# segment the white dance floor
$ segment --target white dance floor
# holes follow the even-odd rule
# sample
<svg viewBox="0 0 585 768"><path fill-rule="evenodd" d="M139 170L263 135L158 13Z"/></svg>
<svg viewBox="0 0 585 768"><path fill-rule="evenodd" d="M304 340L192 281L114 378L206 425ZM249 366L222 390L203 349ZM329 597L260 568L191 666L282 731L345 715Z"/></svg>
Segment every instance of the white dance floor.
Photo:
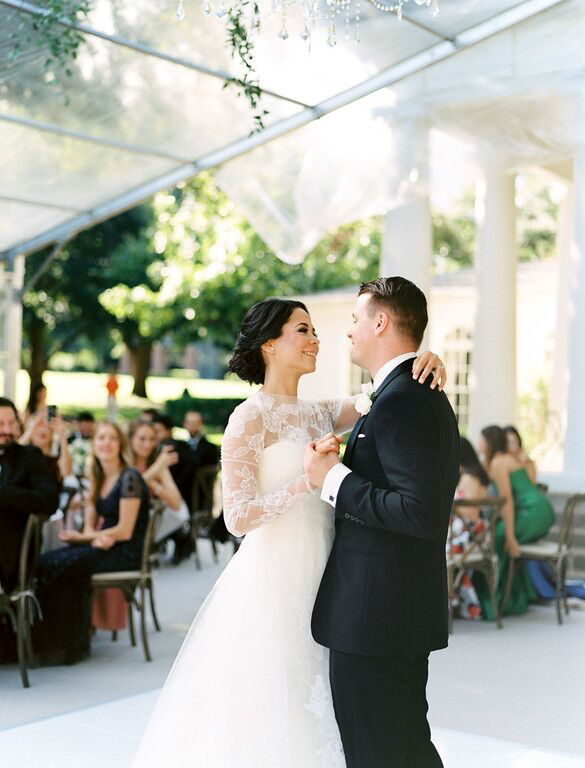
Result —
<svg viewBox="0 0 585 768"><path fill-rule="evenodd" d="M457 621L449 649L431 656L429 691L430 717L435 742L447 768L585 768L585 684L585 605L578 602L564 626L557 626L552 606L535 607L525 616L506 619L504 629L498 631L493 625ZM159 571L155 577L163 633L150 633L154 662L145 663L140 648L130 648L126 632L114 644L107 633L97 633L89 660L74 666L30 670L31 689L23 690L16 666L0 666L0 765L12 768L128 768L164 680L195 613L230 556L225 550L219 564L212 564L208 555L203 570L196 573L192 562Z"/></svg>
<svg viewBox="0 0 585 768"><path fill-rule="evenodd" d="M0 732L0 755L2 764L14 768L129 768L140 738L159 693L154 691ZM439 728L433 730L434 741L441 754L446 768L584 768L585 757L540 749L517 743Z"/></svg>

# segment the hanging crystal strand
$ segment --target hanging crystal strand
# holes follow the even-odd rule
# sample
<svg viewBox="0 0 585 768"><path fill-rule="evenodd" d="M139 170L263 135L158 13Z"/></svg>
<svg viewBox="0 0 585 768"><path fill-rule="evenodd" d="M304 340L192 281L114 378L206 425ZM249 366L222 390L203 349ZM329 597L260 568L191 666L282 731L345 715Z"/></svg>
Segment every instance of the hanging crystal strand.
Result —
<svg viewBox="0 0 585 768"><path fill-rule="evenodd" d="M211 15L212 11L210 0L206 0L203 4L203 13L205 17L209 17Z"/></svg>
<svg viewBox="0 0 585 768"><path fill-rule="evenodd" d="M350 38L350 18L351 0L346 0L345 5L345 39L347 42Z"/></svg>
<svg viewBox="0 0 585 768"><path fill-rule="evenodd" d="M216 14L217 18L222 18L227 15L227 10L224 4L224 0L218 0L217 8L216 10Z"/></svg>
<svg viewBox="0 0 585 768"><path fill-rule="evenodd" d="M329 18L328 26L327 43L330 47L335 47L337 43L336 33L335 18L335 0L328 0L329 12L328 14Z"/></svg>
<svg viewBox="0 0 585 768"><path fill-rule="evenodd" d="M355 32L354 39L357 46L360 42L360 31L361 9L361 0L355 0Z"/></svg>
<svg viewBox="0 0 585 768"><path fill-rule="evenodd" d="M184 20L186 13L185 14L184 0L179 0L178 3L176 13L177 19L180 21Z"/></svg>
<svg viewBox="0 0 585 768"><path fill-rule="evenodd" d="M438 0L432 0L430 7L431 17L436 18L440 12Z"/></svg>
<svg viewBox="0 0 585 768"><path fill-rule="evenodd" d="M282 26L280 31L279 36L282 41L287 40L289 36L287 26L286 4L286 0L282 0Z"/></svg>

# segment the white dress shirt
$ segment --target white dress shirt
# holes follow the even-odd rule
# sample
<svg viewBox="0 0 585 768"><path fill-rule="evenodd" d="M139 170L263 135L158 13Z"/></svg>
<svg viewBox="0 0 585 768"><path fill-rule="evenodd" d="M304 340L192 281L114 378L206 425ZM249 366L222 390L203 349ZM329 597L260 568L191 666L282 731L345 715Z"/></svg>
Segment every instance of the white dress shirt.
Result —
<svg viewBox="0 0 585 768"><path fill-rule="evenodd" d="M328 473L325 478L321 494L321 499L335 508L338 493L341 485L346 476L352 472L345 464L336 464ZM374 392L376 392L380 386L391 372L399 365L409 359L413 359L417 356L417 352L409 352L393 358L387 362L379 369L374 378L373 382Z"/></svg>

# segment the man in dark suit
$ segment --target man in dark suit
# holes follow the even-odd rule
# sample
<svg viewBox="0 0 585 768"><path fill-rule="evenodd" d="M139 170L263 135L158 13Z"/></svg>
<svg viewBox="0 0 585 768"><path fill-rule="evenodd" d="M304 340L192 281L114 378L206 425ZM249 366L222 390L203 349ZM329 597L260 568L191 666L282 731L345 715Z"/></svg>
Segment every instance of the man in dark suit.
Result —
<svg viewBox="0 0 585 768"><path fill-rule="evenodd" d="M374 381L372 397L362 395L357 405L362 414L350 437L342 465L336 453L320 454L314 444L306 448L305 465L310 484L322 488L322 498L335 508L336 536L314 607L312 629L315 640L330 649L330 673L333 699L348 768L439 768L443 764L433 744L427 719L426 689L429 652L448 646L448 601L445 547L451 508L459 472L459 438L456 420L446 396L413 379L412 363L428 322L425 295L411 282L401 277L383 278L361 286L348 336L353 343L352 360L369 371Z"/></svg>
<svg viewBox="0 0 585 768"><path fill-rule="evenodd" d="M5 592L11 592L16 586L20 550L22 539L29 515L34 513L49 516L56 510L58 503L58 492L44 456L38 448L31 446L21 446L16 441L18 426L17 413L13 402L0 396L0 584Z"/></svg>
<svg viewBox="0 0 585 768"><path fill-rule="evenodd" d="M170 467L170 471L181 495L189 507L191 503L191 492L194 469L191 449L186 441L175 439L172 434L173 422L170 416L162 413L158 413L153 416L152 422L156 435L159 448L169 445L177 455L177 462Z"/></svg>
<svg viewBox="0 0 585 768"><path fill-rule="evenodd" d="M219 450L216 445L209 441L204 433L204 423L201 413L193 410L189 410L185 414L182 426L186 429L190 436L187 442L192 451L192 458L195 468L217 464L219 461Z"/></svg>
<svg viewBox="0 0 585 768"><path fill-rule="evenodd" d="M168 445L176 455L176 462L170 466L170 471L180 493L188 508L191 509L193 479L195 470L192 450L186 441L173 438L172 430L174 425L171 417L166 414L158 412L152 416L152 422L157 438L158 445L161 450ZM185 526L170 537L175 542L175 548L173 556L173 564L177 565L183 560L189 558L193 551L193 544L187 523Z"/></svg>

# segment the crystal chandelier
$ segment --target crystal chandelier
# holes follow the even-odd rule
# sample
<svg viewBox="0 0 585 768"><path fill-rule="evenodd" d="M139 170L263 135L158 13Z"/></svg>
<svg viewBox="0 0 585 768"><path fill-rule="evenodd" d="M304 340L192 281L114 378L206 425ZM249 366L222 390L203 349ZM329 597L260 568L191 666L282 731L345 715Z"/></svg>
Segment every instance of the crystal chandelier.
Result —
<svg viewBox="0 0 585 768"><path fill-rule="evenodd" d="M280 39L284 41L289 38L289 32L287 14L288 8L295 3L303 3L303 28L299 36L310 45L313 32L321 24L327 24L327 44L333 48L337 43L337 28L340 23L345 27L345 38L349 39L351 35L350 31L353 26L353 38L356 43L360 43L361 0L326 0L325 5L319 0L272 0L272 13L280 15L282 22L279 34ZM220 19L235 11L239 11L242 18L248 20L250 33L258 28L257 4L248 0L202 0L203 15L208 17L214 14ZM378 10L387 13L394 13L400 20L404 7L412 0L390 0L386 3L381 0L367 0ZM439 13L439 0L413 0L419 6L427 6L433 18ZM178 0L176 15L179 20L184 20L186 13L184 0Z"/></svg>

